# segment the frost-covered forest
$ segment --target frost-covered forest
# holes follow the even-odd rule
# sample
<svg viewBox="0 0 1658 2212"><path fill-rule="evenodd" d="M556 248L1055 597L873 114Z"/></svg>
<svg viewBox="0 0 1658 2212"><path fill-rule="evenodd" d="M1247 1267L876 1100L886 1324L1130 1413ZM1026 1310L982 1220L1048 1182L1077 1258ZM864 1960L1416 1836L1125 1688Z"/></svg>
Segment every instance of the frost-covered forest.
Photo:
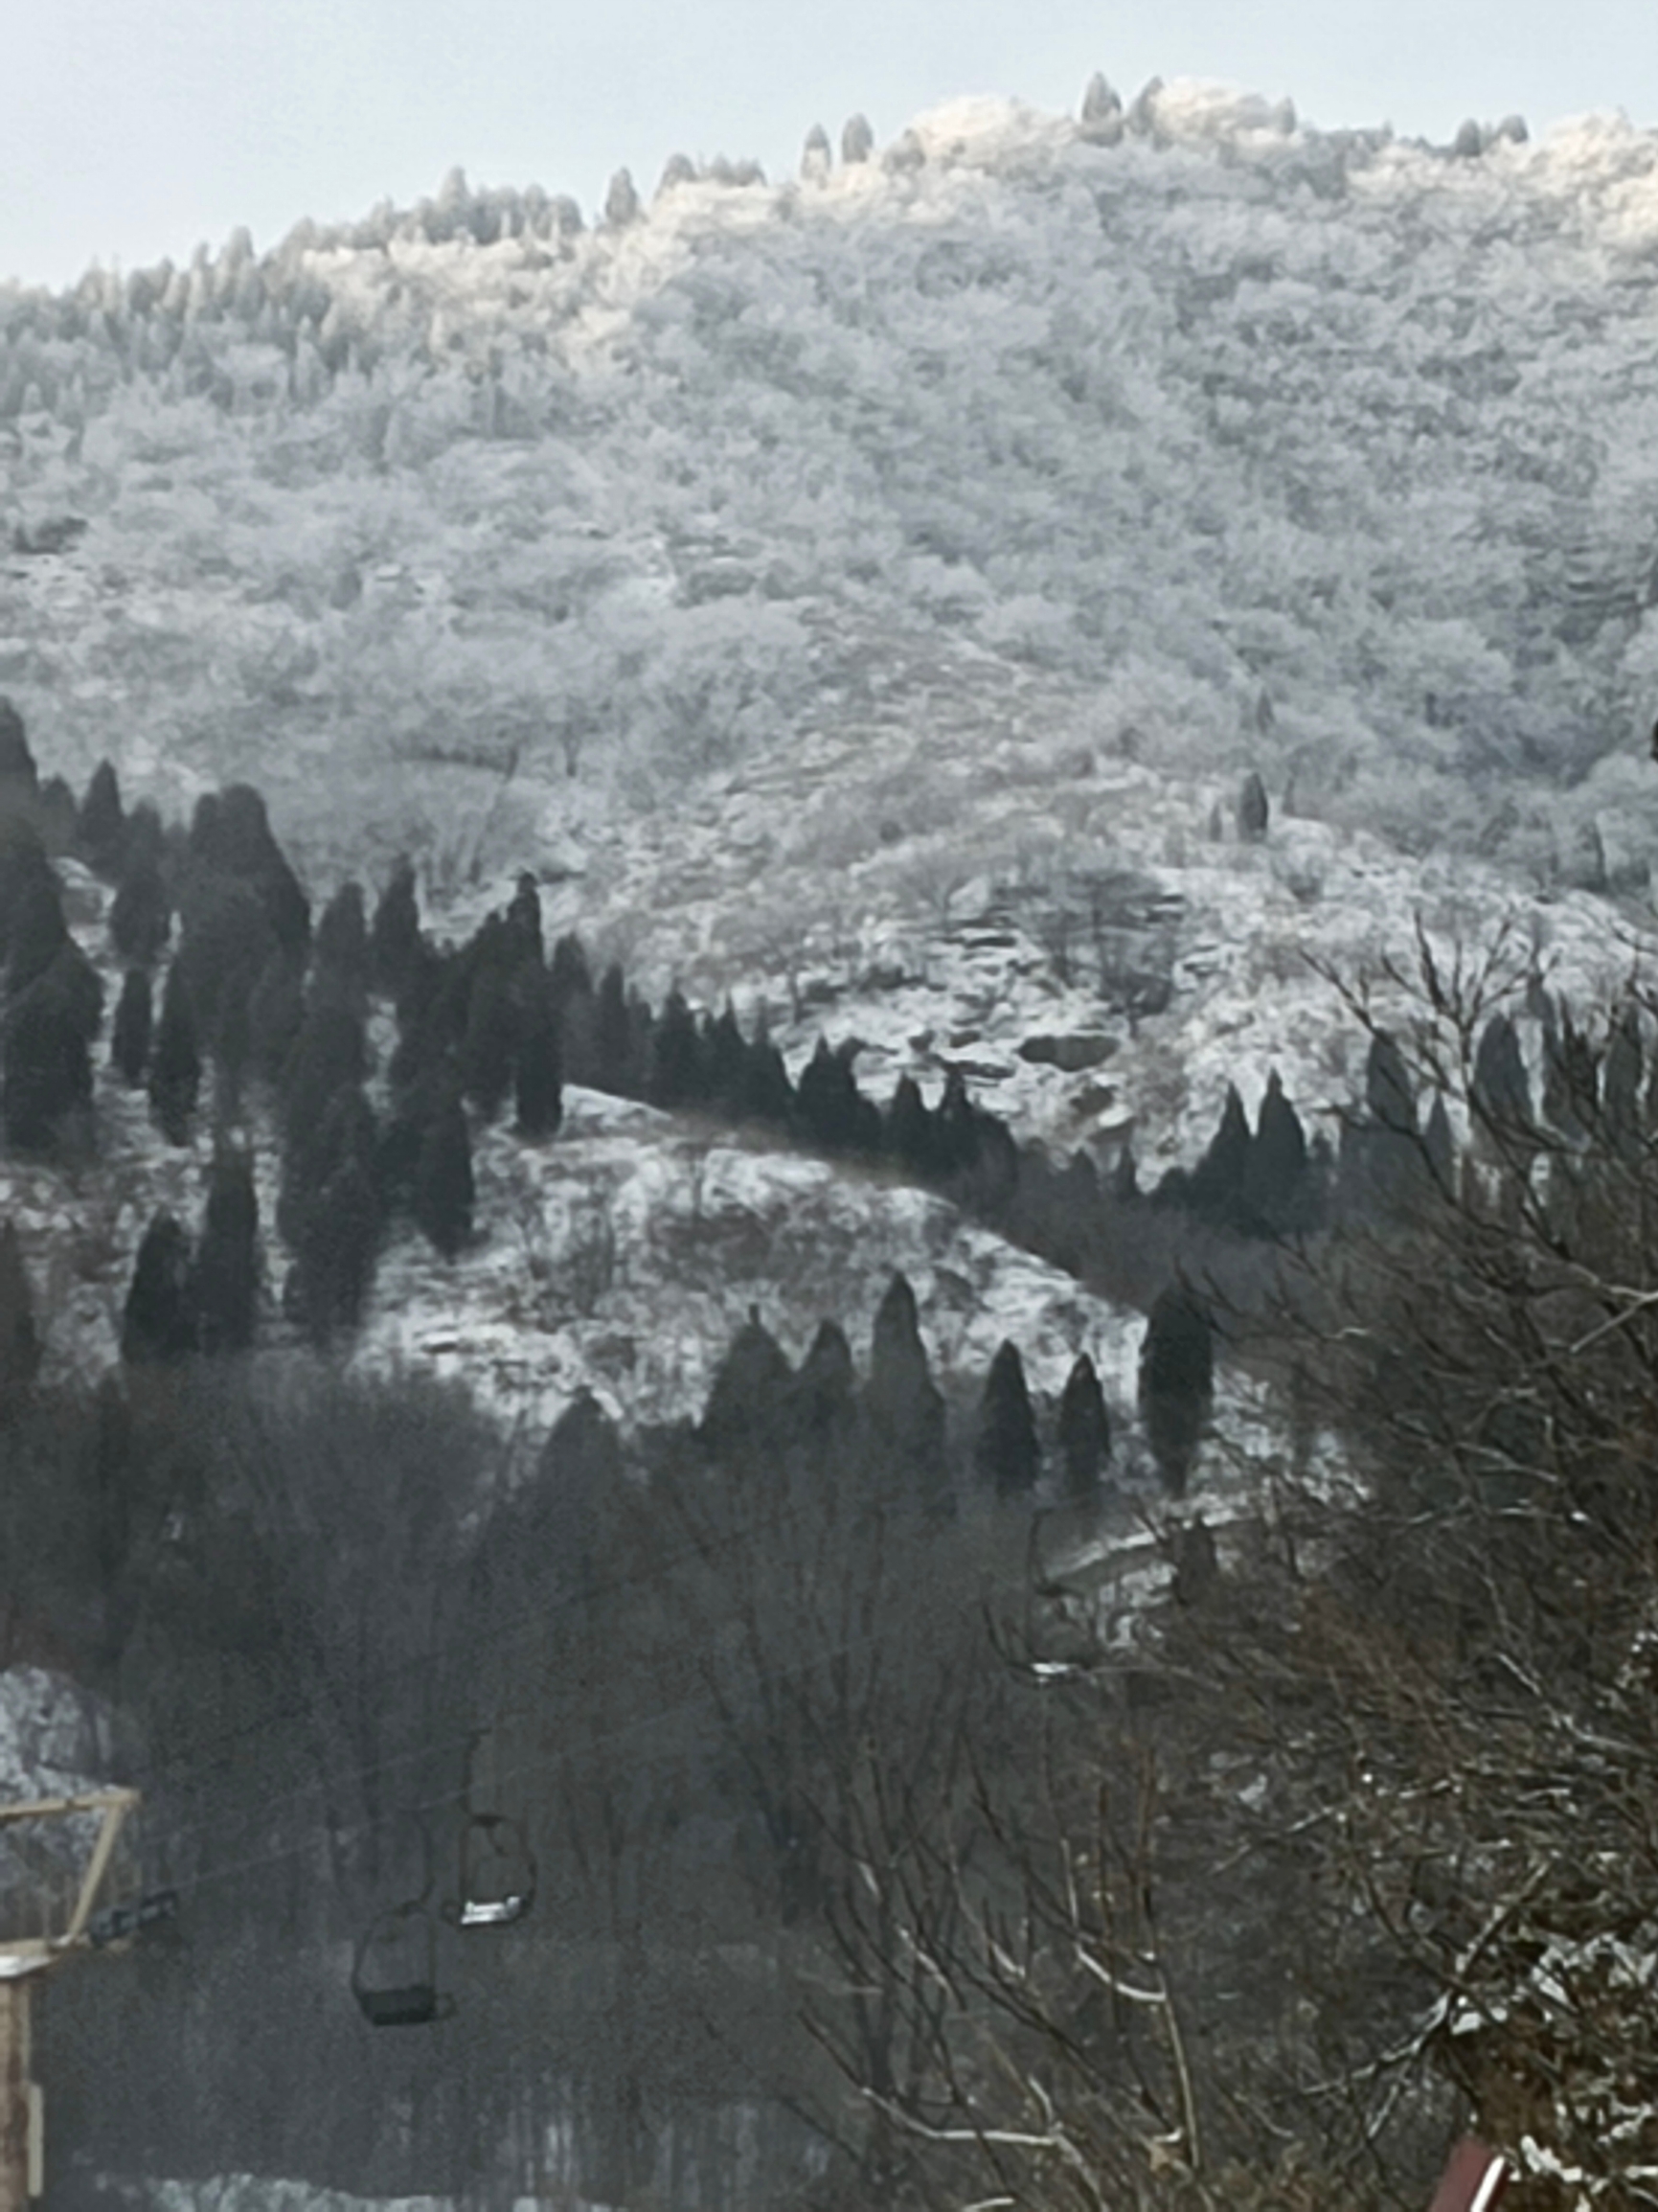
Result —
<svg viewBox="0 0 1658 2212"><path fill-rule="evenodd" d="M1080 124L987 101L936 110L883 151L836 161L819 133L795 182L674 161L650 204L620 185L596 219L537 190L475 191L456 172L434 200L326 233L307 222L263 256L242 235L186 267L91 273L70 293L0 291L0 393L13 550L0 591L0 677L27 712L50 696L76 781L111 743L126 783L189 797L203 782L256 772L284 825L317 841L374 831L465 856L482 831L542 813L557 778L629 803L861 702L901 645L900 712L941 718L988 654L1032 673L1030 715L1088 713L1128 751L1174 766L1251 757L1307 807L1423 843L1482 844L1544 880L1597 880L1604 837L1658 816L1636 752L1658 685L1653 482L1657 448L1658 138L1600 118L1527 142L1521 125L1464 131L1453 149L1300 125L1289 109L1178 84L1121 104L1098 88Z"/></svg>

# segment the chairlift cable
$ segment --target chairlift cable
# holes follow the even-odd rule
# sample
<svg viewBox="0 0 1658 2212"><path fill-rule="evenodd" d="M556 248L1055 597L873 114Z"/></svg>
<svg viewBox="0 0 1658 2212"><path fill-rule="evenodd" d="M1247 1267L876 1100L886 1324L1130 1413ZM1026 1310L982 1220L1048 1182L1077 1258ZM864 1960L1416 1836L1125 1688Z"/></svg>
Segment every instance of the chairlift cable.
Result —
<svg viewBox="0 0 1658 2212"><path fill-rule="evenodd" d="M822 1499L811 1499L757 1526L751 1524L726 1539L690 1546L644 1570L618 1574L583 1591L570 1592L550 1606L528 1605L509 1618L508 1640L523 1640L560 1615L590 1606L595 1600L652 1583L689 1562L715 1560L763 1536L774 1536L821 1508ZM160 1796L163 1778L186 1767L186 1782L220 1762L210 1756L226 1745L272 1735L283 1722L307 1720L312 1704L296 1701L215 1738L204 1747L131 1768L131 1781L153 1801ZM471 1744L478 1732L474 1722L454 1734L350 1767L331 1770L261 1804L261 1815L311 1797L319 1788L367 1781ZM486 1642L498 1651L502 1641L492 1621L464 1634L443 1640L418 1655L366 1672L360 1684L366 1691L423 1669L433 1673L442 1662ZM174 1846L224 1827L244 1824L246 1815L227 1813L175 1824L155 1836ZM521 1701L496 1708L491 1723L535 1714L554 1719L543 1704ZM582 1699L574 1693L565 1702L574 1709Z"/></svg>

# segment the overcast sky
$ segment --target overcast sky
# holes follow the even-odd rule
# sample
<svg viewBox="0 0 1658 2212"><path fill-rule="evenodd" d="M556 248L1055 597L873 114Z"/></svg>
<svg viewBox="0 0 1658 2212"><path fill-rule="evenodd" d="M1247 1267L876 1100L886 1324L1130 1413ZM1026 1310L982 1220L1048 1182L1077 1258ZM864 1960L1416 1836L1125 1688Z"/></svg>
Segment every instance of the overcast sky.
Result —
<svg viewBox="0 0 1658 2212"><path fill-rule="evenodd" d="M1588 108L1623 108L1637 125L1658 125L1658 9L1643 0L836 0L829 7L760 0L15 0L0 38L0 277L67 285L96 258L127 268L189 255L245 222L262 249L307 214L325 221L358 217L383 196L404 205L432 191L455 163L476 183L538 183L595 206L612 171L625 163L647 191L669 153L755 155L774 177L792 171L806 126L864 109L884 144L917 112L961 93L1011 93L1047 109L1074 108L1089 74L1102 67L1126 97L1151 75L1210 77L1296 103L1304 119L1325 126L1389 122L1401 132L1447 140L1463 117L1525 113L1533 129Z"/></svg>

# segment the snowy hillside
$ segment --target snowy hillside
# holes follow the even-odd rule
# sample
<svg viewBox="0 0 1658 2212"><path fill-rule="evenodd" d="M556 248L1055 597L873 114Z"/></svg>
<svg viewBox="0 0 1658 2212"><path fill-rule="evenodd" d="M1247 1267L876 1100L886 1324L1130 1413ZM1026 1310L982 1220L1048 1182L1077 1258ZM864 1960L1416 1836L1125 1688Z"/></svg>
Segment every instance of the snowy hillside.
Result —
<svg viewBox="0 0 1658 2212"><path fill-rule="evenodd" d="M807 158L801 181L774 185L676 166L653 203L594 223L538 191L474 193L456 175L435 201L326 235L305 223L262 258L241 237L185 270L93 272L69 295L0 291L0 431L13 555L0 582L0 677L78 780L107 752L130 787L170 795L252 773L314 859L418 845L454 879L546 825L614 817L801 727L950 736L994 682L1020 727L1038 734L1106 711L1120 751L1166 770L1234 773L1249 761L1313 810L1425 844L1484 845L1544 881L1642 872L1658 808L1642 740L1657 696L1658 136L1588 118L1545 139L1465 129L1455 151L1299 125L1288 109L1182 83L1074 122L986 101L940 108L868 160Z"/></svg>

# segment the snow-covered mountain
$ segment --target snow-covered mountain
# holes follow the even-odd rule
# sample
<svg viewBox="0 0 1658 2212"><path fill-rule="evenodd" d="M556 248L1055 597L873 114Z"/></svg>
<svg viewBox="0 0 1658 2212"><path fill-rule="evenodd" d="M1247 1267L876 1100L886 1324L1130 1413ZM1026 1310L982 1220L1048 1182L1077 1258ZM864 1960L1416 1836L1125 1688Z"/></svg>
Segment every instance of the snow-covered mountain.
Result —
<svg viewBox="0 0 1658 2212"><path fill-rule="evenodd" d="M1545 880L1639 870L1658 811L1641 740L1657 696L1658 137L1601 117L1527 143L1517 124L1438 149L1374 132L1322 133L1260 102L1186 83L1147 90L1124 114L1097 91L1081 124L990 101L939 108L879 155L835 164L811 148L798 183L675 165L647 210L620 192L596 225L538 191L474 193L454 175L435 201L327 234L307 223L262 257L241 236L185 269L91 273L67 295L0 291L0 419L14 556L0 585L0 677L76 777L107 752L129 783L176 794L250 772L272 794L281 827L352 863L412 841L448 877L556 825L647 803L802 728L951 732L997 686L1011 730L1102 721L1123 752L1176 772L1257 765L1318 811L1424 843L1487 844Z"/></svg>

